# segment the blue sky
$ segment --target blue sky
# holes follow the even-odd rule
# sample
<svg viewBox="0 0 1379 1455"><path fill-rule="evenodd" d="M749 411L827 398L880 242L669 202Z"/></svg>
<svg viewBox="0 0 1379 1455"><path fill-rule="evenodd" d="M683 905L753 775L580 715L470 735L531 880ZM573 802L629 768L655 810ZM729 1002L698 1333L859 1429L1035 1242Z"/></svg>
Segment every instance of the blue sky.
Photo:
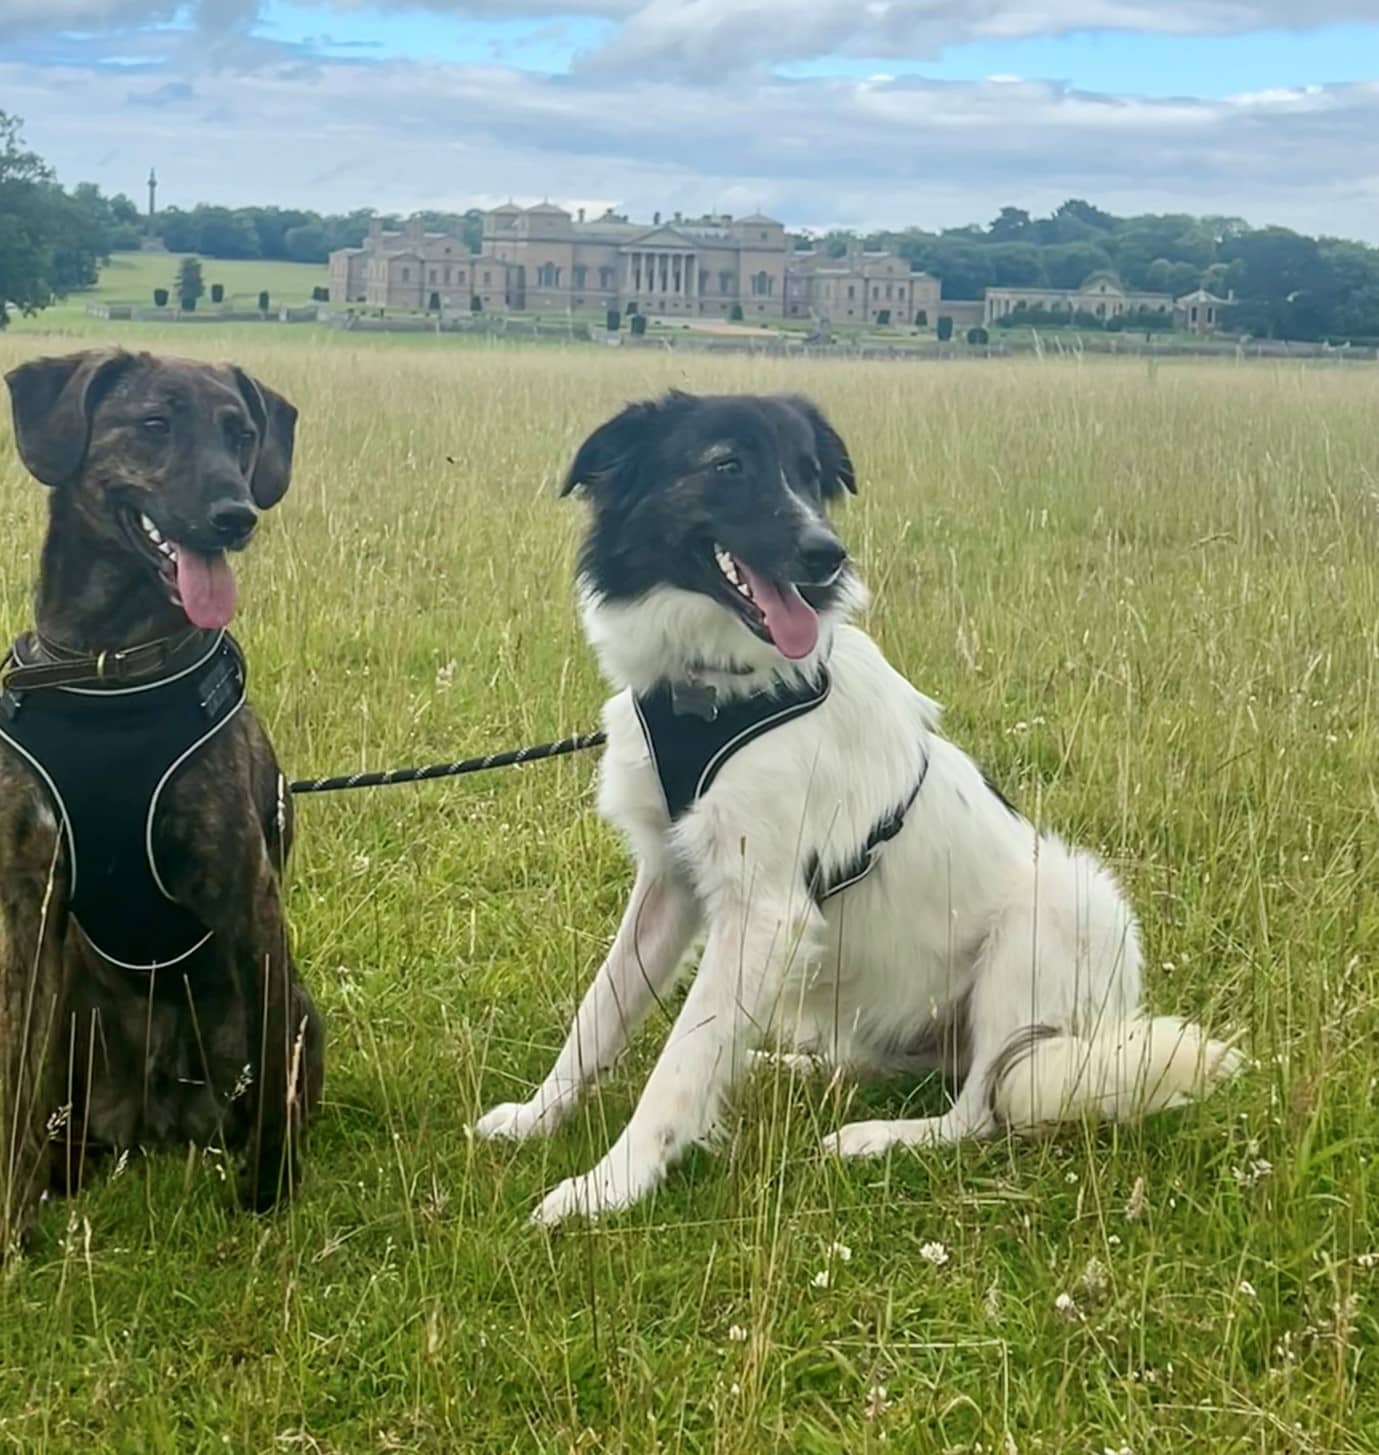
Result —
<svg viewBox="0 0 1379 1455"><path fill-rule="evenodd" d="M28 138L64 177L135 192L150 163L159 166L165 201L292 202L328 209L463 206L513 196L648 212L765 207L794 225L949 225L988 218L1006 202L1043 212L1073 194L1119 211L1217 211L1379 241L1379 0L1047 0L1037 10L1026 0L461 0L194 0L0 0L0 104L24 117Z"/></svg>

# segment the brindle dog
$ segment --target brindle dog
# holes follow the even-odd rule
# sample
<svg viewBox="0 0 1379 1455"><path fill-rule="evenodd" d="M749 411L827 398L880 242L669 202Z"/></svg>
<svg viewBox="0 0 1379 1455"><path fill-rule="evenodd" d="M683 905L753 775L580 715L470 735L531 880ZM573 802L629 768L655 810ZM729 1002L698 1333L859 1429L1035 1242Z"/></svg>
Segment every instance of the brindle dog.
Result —
<svg viewBox="0 0 1379 1455"><path fill-rule="evenodd" d="M0 1259L29 1231L43 1188L75 1192L84 1166L111 1150L159 1144L215 1143L245 1154L237 1188L242 1202L263 1211L296 1186L302 1128L321 1095L324 1040L322 1021L296 972L287 944L280 879L293 836L290 804L267 735L246 706L177 771L157 798L148 851L168 895L212 933L175 971L131 972L97 954L68 909L72 865L53 799L24 757L0 743ZM147 644L196 639L197 628L223 627L234 605L234 579L224 553L245 546L261 512L277 504L289 486L296 416L295 407L238 368L102 350L31 361L8 373L18 453L27 469L52 491L36 602L36 660L75 673L122 664L134 684L164 650Z"/></svg>

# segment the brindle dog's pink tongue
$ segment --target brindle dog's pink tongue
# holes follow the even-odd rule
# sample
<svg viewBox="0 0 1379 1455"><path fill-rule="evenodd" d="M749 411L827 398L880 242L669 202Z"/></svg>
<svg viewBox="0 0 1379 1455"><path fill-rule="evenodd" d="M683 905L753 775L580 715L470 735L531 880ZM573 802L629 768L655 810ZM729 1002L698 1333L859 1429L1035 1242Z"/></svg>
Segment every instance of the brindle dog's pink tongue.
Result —
<svg viewBox="0 0 1379 1455"><path fill-rule="evenodd" d="M207 555L176 543L177 586L185 613L194 626L204 629L223 629L228 625L235 611L237 594L233 572L223 551Z"/></svg>
<svg viewBox="0 0 1379 1455"><path fill-rule="evenodd" d="M739 559L737 564L751 591L754 600L763 613L767 631L777 649L788 659L797 660L808 656L817 645L819 624L817 616L793 584L778 585L754 571Z"/></svg>

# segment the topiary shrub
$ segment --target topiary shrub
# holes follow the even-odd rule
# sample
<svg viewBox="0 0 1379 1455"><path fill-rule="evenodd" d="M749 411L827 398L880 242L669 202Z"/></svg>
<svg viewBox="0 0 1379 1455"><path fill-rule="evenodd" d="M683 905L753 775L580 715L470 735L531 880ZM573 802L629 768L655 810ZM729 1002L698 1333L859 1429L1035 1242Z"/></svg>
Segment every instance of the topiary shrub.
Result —
<svg viewBox="0 0 1379 1455"><path fill-rule="evenodd" d="M977 326L968 330L966 340L969 345L977 347L986 346L989 342L989 336L985 327Z"/></svg>
<svg viewBox="0 0 1379 1455"><path fill-rule="evenodd" d="M647 321L644 315L638 313L632 316L631 332L634 337L641 337L645 335L647 327Z"/></svg>
<svg viewBox="0 0 1379 1455"><path fill-rule="evenodd" d="M219 283L211 284L210 290L212 302L218 305L224 302L224 286Z"/></svg>
<svg viewBox="0 0 1379 1455"><path fill-rule="evenodd" d="M741 322L744 320L744 316L743 309L740 303L734 303L730 310L730 321Z"/></svg>
<svg viewBox="0 0 1379 1455"><path fill-rule="evenodd" d="M270 304L270 296L268 290L263 290L258 295L258 307L259 311L264 313L268 312Z"/></svg>
<svg viewBox="0 0 1379 1455"><path fill-rule="evenodd" d="M170 295L168 288L160 288L153 289L153 298L156 306L162 308L168 305Z"/></svg>
<svg viewBox="0 0 1379 1455"><path fill-rule="evenodd" d="M937 321L936 333L939 341L944 343L952 339L954 328L952 317L947 316L941 316Z"/></svg>
<svg viewBox="0 0 1379 1455"><path fill-rule="evenodd" d="M619 331L621 324L621 315L616 308L611 308L607 310L606 319L606 330L611 333Z"/></svg>

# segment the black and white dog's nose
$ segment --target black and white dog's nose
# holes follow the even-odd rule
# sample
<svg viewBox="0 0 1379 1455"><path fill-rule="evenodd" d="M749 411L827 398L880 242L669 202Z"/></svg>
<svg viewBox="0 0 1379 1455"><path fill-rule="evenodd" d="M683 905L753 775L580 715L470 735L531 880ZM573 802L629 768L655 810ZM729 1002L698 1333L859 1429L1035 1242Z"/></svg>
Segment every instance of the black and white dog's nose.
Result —
<svg viewBox="0 0 1379 1455"><path fill-rule="evenodd" d="M222 500L214 503L208 509L208 520L219 541L224 548L233 548L244 545L255 531L259 513L248 503L236 500Z"/></svg>
<svg viewBox="0 0 1379 1455"><path fill-rule="evenodd" d="M799 550L801 573L798 579L800 584L827 585L835 579L847 559L846 549L838 539L827 531L814 531L802 541Z"/></svg>

